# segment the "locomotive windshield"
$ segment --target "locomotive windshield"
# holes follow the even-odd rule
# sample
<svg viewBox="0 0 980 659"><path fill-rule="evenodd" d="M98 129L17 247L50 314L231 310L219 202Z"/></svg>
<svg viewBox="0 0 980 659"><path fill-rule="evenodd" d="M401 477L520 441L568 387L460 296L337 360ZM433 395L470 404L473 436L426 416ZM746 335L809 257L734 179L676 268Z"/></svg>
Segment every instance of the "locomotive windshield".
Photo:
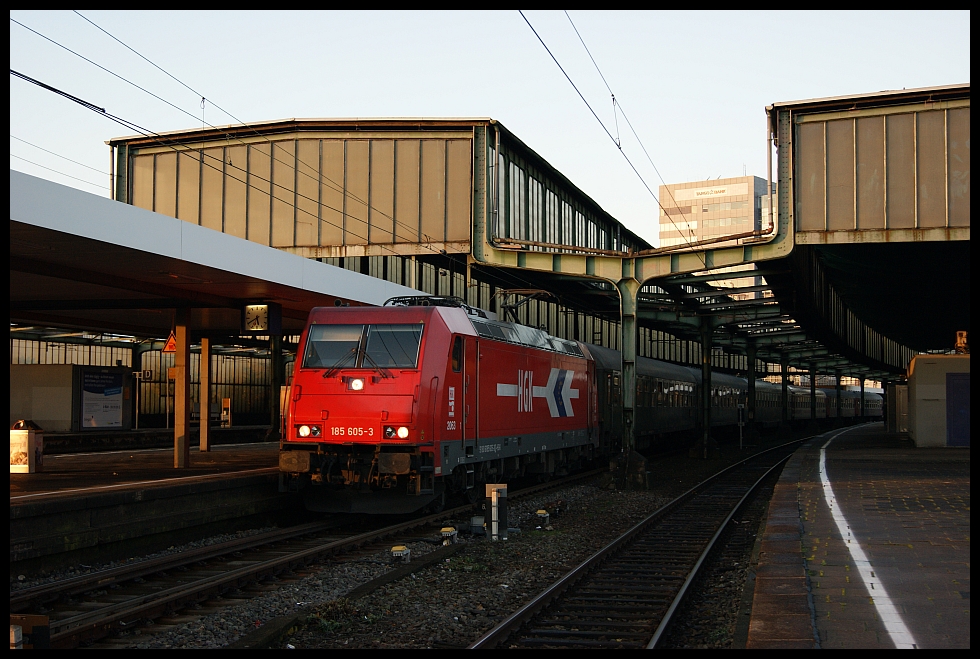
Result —
<svg viewBox="0 0 980 659"><path fill-rule="evenodd" d="M372 325L368 327L365 351L365 358L373 365L380 367L403 367L414 368L417 364L422 328L422 324L406 325L392 325Z"/></svg>
<svg viewBox="0 0 980 659"><path fill-rule="evenodd" d="M339 325L311 325L303 364L303 368L416 368L422 331L422 323L415 324Z"/></svg>

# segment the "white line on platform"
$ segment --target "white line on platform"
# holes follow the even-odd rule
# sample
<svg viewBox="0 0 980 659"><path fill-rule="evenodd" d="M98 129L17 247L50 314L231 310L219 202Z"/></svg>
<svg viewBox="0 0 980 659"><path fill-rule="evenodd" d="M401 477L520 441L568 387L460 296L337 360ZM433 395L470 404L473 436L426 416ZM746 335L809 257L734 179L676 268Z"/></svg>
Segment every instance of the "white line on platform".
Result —
<svg viewBox="0 0 980 659"><path fill-rule="evenodd" d="M848 549L881 620L884 624L889 635L896 647L900 649L916 649L916 642L889 596L862 548L856 536L851 532L849 524L836 500L826 469L826 449L836 437L854 428L834 434L820 449L819 473L824 497L843 540Z"/></svg>

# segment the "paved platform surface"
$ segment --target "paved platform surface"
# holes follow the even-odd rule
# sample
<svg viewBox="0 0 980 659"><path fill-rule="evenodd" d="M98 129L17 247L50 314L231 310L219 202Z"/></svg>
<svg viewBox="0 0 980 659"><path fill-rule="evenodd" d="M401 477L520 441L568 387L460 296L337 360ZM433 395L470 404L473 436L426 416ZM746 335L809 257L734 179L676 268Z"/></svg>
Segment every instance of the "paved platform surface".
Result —
<svg viewBox="0 0 980 659"><path fill-rule="evenodd" d="M787 463L770 506L769 516L760 546L747 648L970 648L970 450L966 448L915 448L909 440L885 433L881 423L829 432L807 443Z"/></svg>
<svg viewBox="0 0 980 659"><path fill-rule="evenodd" d="M10 474L10 506L68 496L77 497L93 496L110 491L131 488L162 487L227 475L231 472L241 472L241 476L278 472L278 442L213 446L210 452L201 453L195 446L190 451L190 467L179 469L173 468L173 449L146 449L77 454L45 455L42 471L32 474Z"/></svg>

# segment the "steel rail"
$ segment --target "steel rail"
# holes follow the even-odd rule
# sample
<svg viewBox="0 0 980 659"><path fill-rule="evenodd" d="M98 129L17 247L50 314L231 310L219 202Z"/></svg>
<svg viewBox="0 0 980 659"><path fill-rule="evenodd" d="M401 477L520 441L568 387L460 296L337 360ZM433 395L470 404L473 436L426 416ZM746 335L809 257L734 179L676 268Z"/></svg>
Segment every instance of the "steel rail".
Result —
<svg viewBox="0 0 980 659"><path fill-rule="evenodd" d="M126 620L133 621L174 610L182 604L196 601L255 580L278 574L299 566L308 564L321 556L356 547L429 523L433 516L429 516L341 539L337 539L309 548L202 579L190 584L174 587L154 593L135 597L130 600L60 620L51 622L51 647L73 647L84 640L103 635L115 628L129 624Z"/></svg>
<svg viewBox="0 0 980 659"><path fill-rule="evenodd" d="M97 639L141 619L171 612L187 604L220 594L228 590L311 563L324 554L332 554L373 542L473 510L473 504L468 504L352 536L331 541L225 572L148 594L133 596L125 601L50 622L52 647L74 647L85 641ZM15 606L22 611L30 603L73 595L181 568L189 564L218 559L226 555L336 528L337 520L330 520L270 532L177 554L70 579L11 594L11 611ZM523 498L595 476L605 469L592 471L514 491L512 498Z"/></svg>
<svg viewBox="0 0 980 659"><path fill-rule="evenodd" d="M777 469L781 468L791 456L786 456L771 467L748 490L725 518L707 545L681 587L647 645L645 649L653 649L672 622L673 616L686 596L688 589L698 576L703 565L715 547L717 542L726 530L733 517L755 493L766 479Z"/></svg>
<svg viewBox="0 0 980 659"><path fill-rule="evenodd" d="M35 602L49 601L58 597L76 595L98 588L103 588L156 573L179 568L189 563L219 558L225 555L280 541L336 528L339 523L335 520L306 524L249 536L135 563L99 571L12 592L10 596L10 610L14 613Z"/></svg>
<svg viewBox="0 0 980 659"><path fill-rule="evenodd" d="M727 474L741 468L750 461L770 453L807 441L811 436L779 445L756 453L720 471L694 486L638 523L573 569L479 639L470 645L468 649L483 649L495 647L506 639L590 573L608 557L627 545L639 534L643 532ZM746 500L744 495L719 527L711 543L715 542L737 509ZM694 578L689 575L681 589L684 593ZM708 553L706 549L696 563L699 568ZM671 615L679 603L676 598L669 608ZM766 475L785 461L788 456L766 471ZM750 490L758 486L758 481Z"/></svg>

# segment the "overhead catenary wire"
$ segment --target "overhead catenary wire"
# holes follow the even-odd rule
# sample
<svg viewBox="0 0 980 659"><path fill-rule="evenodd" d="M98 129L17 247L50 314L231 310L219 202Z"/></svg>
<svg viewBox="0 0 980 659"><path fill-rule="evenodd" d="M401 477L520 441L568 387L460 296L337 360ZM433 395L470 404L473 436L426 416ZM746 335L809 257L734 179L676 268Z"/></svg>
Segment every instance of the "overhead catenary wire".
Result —
<svg viewBox="0 0 980 659"><path fill-rule="evenodd" d="M617 146L622 149L618 126L618 119L616 111L616 107L617 103L615 95L598 66L595 60L573 22L566 9L564 12L586 51L590 59L593 63L602 80L610 94L613 107L613 117L615 122L617 135L616 140Z"/></svg>
<svg viewBox="0 0 980 659"><path fill-rule="evenodd" d="M11 138L50 154L76 164L87 168L105 175L109 175L107 173L97 168L85 164L44 148L11 134L10 135Z"/></svg>
<svg viewBox="0 0 980 659"><path fill-rule="evenodd" d="M622 150L622 146L621 141L619 137L618 122L618 116L616 112L616 108L617 104L615 95L613 94L611 89L603 76L601 71L596 63L594 57L593 59L590 52L589 55L593 62L596 67L596 68L600 75L603 79L603 82L606 83L607 89L609 89L611 95L613 100L614 110L614 118L615 118L617 122L616 129L616 137L614 141L616 142L620 150ZM643 148L645 155L646 153L647 158L654 167L656 170L656 166L654 165L652 160L646 150L641 143L641 148ZM349 197L353 199L357 199L356 195L351 194L353 193L347 192L345 190L344 194L348 195ZM309 213L305 211L302 209L297 209L299 213L305 213L313 217L313 213ZM633 129L632 124L629 124L631 129L633 132L634 136L636 136L639 142L639 138L636 133L635 129ZM250 126L249 126L243 122L240 122L245 126L252 129L257 135L258 133L255 129ZM302 159L298 158L297 157L297 161L307 166L309 166L308 164L302 161ZM337 227L337 225L329 222L325 220L321 220L332 226ZM269 194L278 200L282 200L278 197L274 197L276 196L271 193L269 193ZM311 197L307 197L304 195L298 195L306 199L311 199ZM628 124L630 122L629 121L624 112L624 120L625 118ZM217 163L216 162L220 159L218 158L213 158L213 162ZM203 103L205 97L201 95L201 99ZM240 167L235 167L235 169L242 171ZM280 160L276 159L276 162L282 162L284 161ZM353 235L357 235L354 232L350 232L352 236ZM216 106L218 105L211 103L214 105L220 109L220 106ZM267 139L269 138L264 138L271 143L274 143ZM140 53L138 53L134 50L133 52L137 54L137 55ZM307 174L301 172L302 176ZM339 212L339 209L331 209L337 211ZM212 166L212 169L218 169L216 168ZM292 191L290 191L290 196L292 195ZM228 113L230 116L235 117L229 113ZM236 179L235 180L239 181L242 179ZM569 16L569 20L571 23L571 19ZM586 46L586 50L588 53L588 49ZM620 107L620 111L622 111L621 105ZM173 79L178 80L179 83L180 81L176 78ZM574 23L572 23L573 27L574 29ZM585 45L583 40L583 46ZM577 87L575 91L578 91ZM601 120L599 124L602 124ZM578 32L576 28L576 33ZM579 34L580 38L581 40L581 34L580 36ZM583 101L585 100L583 96ZM659 170L657 173L658 173L659 176ZM164 69L160 69L161 71ZM598 119L598 115L596 118ZM57 170L53 170L51 171L55 171ZM661 180L663 180L662 178L661 176ZM669 191L668 189L668 193L669 195ZM321 218L317 218L318 220ZM149 60L145 60L148 61L149 63ZM163 72L166 73L166 71ZM189 86L188 89L190 89ZM609 136L612 137L612 135ZM567 11L566 14L567 16ZM86 17L81 17L84 18ZM142 58L145 59L147 58ZM159 68L161 67L156 67ZM166 74L169 75L171 74ZM574 88L574 83L573 86ZM274 154L274 149L273 152ZM206 156L209 157L211 156ZM635 167L634 170L635 172Z"/></svg>
<svg viewBox="0 0 980 659"><path fill-rule="evenodd" d="M621 103L617 101L616 97L592 54L579 31L578 31L567 10L565 10L565 14L602 80L613 99L614 113L614 118L617 118L617 136L618 134L618 120L616 111L617 107L619 111L623 116L641 149L644 153L664 187L674 206L677 207L677 203L659 170L656 166L639 136L629 120ZM664 212L670 222L677 230L683 234L671 217L666 211L658 199L658 205ZM690 220L682 211L681 214L690 225ZM690 244L690 240L686 241Z"/></svg>
<svg viewBox="0 0 980 659"><path fill-rule="evenodd" d="M10 157L18 159L33 165L56 173L63 176L103 189L108 189L109 186L96 184L86 180L73 176L52 168L48 167L11 153Z"/></svg>
<svg viewBox="0 0 980 659"><path fill-rule="evenodd" d="M112 114L97 105L90 103L52 86L45 84L10 68L10 74L29 82L35 84L75 102L125 127L153 140L162 146L168 147L179 155L187 153L174 145L179 144L135 123ZM275 196L273 190L277 188L286 189L284 185L275 183L269 179L251 173L251 178L270 184L270 191L260 190L275 200L290 204L292 200ZM328 225L343 230L341 226L319 217L310 212L297 206L297 211L309 215L315 219ZM295 191L289 191L293 194L331 210L338 212L342 211ZM201 164L219 172L224 171L202 157ZM257 189L253 184L233 176L235 180ZM368 239L348 229L348 233L357 238ZM378 245L384 249L391 251L393 255L402 256L384 245ZM243 170L236 166L232 165L233 169Z"/></svg>
<svg viewBox="0 0 980 659"><path fill-rule="evenodd" d="M200 105L202 113L202 124L217 130L217 127L204 120L205 103L209 103L222 112L272 145L276 143L228 110L218 104L201 92L193 88L82 14L76 10L72 10L80 17L124 47L187 89L200 99ZM374 211L405 229L417 229L400 221L369 203L323 173L317 168L297 156L296 161L310 170L313 174L302 171L298 169L298 173L312 180L327 182L330 188L348 198L363 204L366 208ZM270 157L283 164L289 164L284 161L276 159L274 153ZM234 140L244 145L244 141L235 136ZM232 141L232 136L226 133L227 141ZM432 252L437 250L427 245Z"/></svg>
<svg viewBox="0 0 980 659"><path fill-rule="evenodd" d="M382 216L392 220L392 235L393 241L398 234L397 229L399 225L412 231L418 231L417 227L413 227L398 221L390 215L378 209L356 195L351 193L342 186L328 177L319 172L318 168L313 167L298 157L294 160L304 165L316 174L314 177L307 173L302 171L297 167L297 173L306 177L319 183L326 181L328 187L340 193L344 196L359 202L367 208L377 212ZM11 20L21 26L35 34L109 73L116 77L162 101L184 113L196 119L196 116L129 80L122 76L111 71L105 67L78 53L33 29L11 18ZM144 56L140 55L137 51L124 43L79 13L78 15L127 48L178 82L191 91L197 96L199 93L202 103L202 110L205 96L182 82L174 76L170 74ZM291 166L292 164L275 157L275 149L276 143L271 140L266 136L261 134L252 127L240 120L231 113L223 109L212 101L212 105L218 108L267 141L270 145L270 156L272 160L287 166ZM491 265L492 268L499 270L501 275L518 283L525 286L531 283L527 280L520 279L514 276L510 269L497 266ZM355 237L367 240L367 236L361 236L351 231L347 230L346 226L340 227L318 216L317 220L326 224L347 232ZM425 234L421 234L425 240L419 243L433 253L442 253L430 244L431 238ZM359 218L339 209L335 209L323 204L317 200L316 203L335 211L340 212L343 217L352 217L357 220L368 223L366 218ZM201 149L202 160L207 157L217 160L219 159L204 153ZM313 201L311 198L294 191L297 196ZM246 143L238 137L233 138L244 145ZM229 163L235 169L242 171L246 171L241 168ZM172 144L168 146L180 154L180 150L174 148ZM298 210L312 216L313 214L298 208ZM156 136L158 143L161 136L155 133L152 134ZM211 124L207 124L217 131L217 127ZM230 139L233 137L225 132L225 136ZM386 248L387 250L398 256L393 250ZM105 111L104 109L95 107L93 109ZM71 95L61 94L71 98ZM241 181L241 179L235 178L235 180ZM222 167L224 164L222 157ZM148 137L145 133L141 133ZM279 200L287 202L287 200Z"/></svg>
<svg viewBox="0 0 980 659"><path fill-rule="evenodd" d="M326 182L327 187L339 192L346 197L358 202L382 216L392 220L392 235L393 241L398 234L397 226L415 232L418 228L403 223L347 190L342 186L320 172L308 163L297 157L296 161L314 172L317 176L312 176L297 167L298 173L319 183ZM120 124L138 132L146 137L153 137L160 144L169 147L180 155L181 150L173 146L174 142L165 143L159 134L109 114L104 109L57 89L35 80L19 74L11 70L12 74L18 75L24 79L72 100L115 121ZM162 97L116 73L79 53L16 20L11 17L11 21L55 45L82 59L96 67L150 95L162 102L195 119L197 117ZM76 12L79 16L182 85L204 101L207 97L190 87L108 32L80 13ZM224 112L250 130L265 139L270 145L270 156L273 161L286 165L293 165L274 156L276 143L260 133L253 127L242 121L233 114L215 103L209 100L214 106ZM344 226L340 226L298 207L298 211L316 218L317 221L339 229L357 238L368 240L367 236L362 236ZM343 210L331 207L296 191L291 191L296 195L329 209L367 224L368 218L358 218ZM508 269L495 266L491 267L497 269L504 278L510 279L521 285L527 285L531 283L527 280L516 277ZM424 241L420 241L421 245L435 254L442 253L429 243L433 240L428 235L422 234ZM207 158L211 158L216 161L221 160L224 166L223 158L216 158L202 152L202 163ZM269 196L289 204L289 200L281 199L269 192ZM379 245L396 256L403 256L389 248ZM231 168L246 172L241 168L229 163ZM274 185L270 180L251 175ZM207 123L212 129L219 130L216 126ZM236 141L246 144L242 139L235 137ZM218 169L209 163L205 163L213 169ZM232 177L241 182L248 183L238 178ZM226 133L227 138L233 137Z"/></svg>
<svg viewBox="0 0 980 659"><path fill-rule="evenodd" d="M177 148L179 144L133 122L109 113L106 109L12 69L10 69L10 74L70 100L125 127L153 140L160 145L171 149L179 156L187 152ZM294 200L281 198L275 194L276 189L285 190L299 197L339 213L343 211L293 190L287 190L285 186L253 173L249 177L269 184L269 191L262 190L248 181L232 176L235 180L269 195L271 199L292 205ZM344 227L329 221L296 205L297 212L305 214L318 221L343 231ZM520 284L527 284L531 282L516 277L508 271L502 271L503 275ZM201 164L219 172L223 172L222 168L216 166L202 157ZM377 244L381 248L395 256L403 257L385 244ZM362 236L348 228L346 232L356 238L367 240L367 236ZM240 167L232 165L232 168L244 172ZM211 159L219 160L223 163L223 159Z"/></svg>
<svg viewBox="0 0 980 659"><path fill-rule="evenodd" d="M539 41L551 57L576 92L589 109L592 114L610 139L615 145L650 195L656 202L658 206L670 220L673 225L673 221L667 213L660 201L649 186L643 177L633 164L623 149L621 144L612 134L584 96L567 72L547 45L543 39L524 14L522 10L518 10L520 14ZM612 91L601 72L599 71L600 75L612 95ZM696 253L699 259L706 265L706 261L703 255ZM589 56L598 71L598 66L595 62L590 53ZM615 101L614 103L614 112L615 110ZM590 51L586 48L587 53ZM577 28L576 33L578 34ZM636 134L634 130L634 135Z"/></svg>
<svg viewBox="0 0 980 659"><path fill-rule="evenodd" d="M292 164L275 157L275 150L276 143L236 116L210 99L206 99L206 95L194 89L137 51L79 12L75 11L77 15L126 48L183 86L201 99L202 115L202 121L213 129L218 130L216 126L203 121L203 108L206 100L223 112L234 119L270 144L270 156L272 160L288 166ZM392 240L394 241L398 234L398 227L414 232L419 229L397 220L391 215L377 208L320 172L318 167L314 167L300 158L297 153L296 162L303 165L315 174L314 175L304 172L297 166L297 172L306 177L319 183L326 182L328 188L340 193L344 196L358 202L364 206L366 210L372 210L392 221ZM35 34L79 57L105 71L177 109L185 114L196 119L196 116L142 87L117 74L33 29L11 18L14 22ZM501 275L521 285L529 285L529 281L514 276L510 269L492 266L500 271ZM369 239L365 236L361 236L342 226L338 226L318 216L317 220L346 232L358 238ZM421 234L425 240L420 242L425 248L434 253L442 253L429 243L433 240L425 234ZM348 213L321 203L317 200L318 204L367 224L368 218L358 218ZM310 198L295 191L298 196L314 201ZM232 164L233 168L245 173L243 169ZM202 152L202 158L209 157L219 160ZM234 139L244 145L244 141L236 137ZM385 248L397 256L402 256L389 249ZM230 140L232 136L226 133L225 136ZM311 212L300 210L312 216ZM95 107L95 109L104 111L104 109ZM158 134L152 133L158 138Z"/></svg>
<svg viewBox="0 0 980 659"><path fill-rule="evenodd" d="M196 121L198 117L184 109L128 79L103 66L53 39L27 26L11 17L10 20L40 37L82 59L98 68L144 92L184 114L188 115ZM316 172L319 176L313 176L296 168L298 173L312 180L328 182L328 187L333 186L332 189L364 205L366 209L374 210L384 217L392 220L393 224L398 224L407 229L417 229L416 227L412 227L396 220L391 216L346 190L339 184L328 177L319 173L317 169L297 158L296 159L312 171ZM274 161L288 166L292 164L275 157L275 142L262 135L252 127L238 120L241 123L255 132L256 134L261 136L272 145L270 149L270 156ZM434 253L438 253L438 250L429 244L431 238L425 235L426 241L420 243ZM368 222L367 218L357 218L343 211L339 211L344 215L353 217L359 221ZM185 84L180 83L201 97L203 102L205 97ZM212 100L212 105L214 105L233 118L238 118L216 105ZM130 50L136 54L136 51L114 37L112 37L125 46ZM218 130L217 126L204 122L214 130ZM348 231L348 233L352 233L355 237L367 239L365 236L360 236ZM244 145L244 141L236 137L234 139ZM232 138L231 134L225 133L226 138ZM393 236L398 234L393 226ZM167 73L172 78L180 82L177 78ZM94 24L90 19L85 19L90 23ZM140 55L144 59L149 62L150 60ZM154 64L159 69L163 72L162 68ZM98 28L108 34L103 28ZM340 227L343 232L346 228ZM102 108L96 108L93 109L101 110ZM241 170L238 166L234 168ZM61 94L70 97L71 95ZM332 226L337 226L332 224L328 223ZM154 132L153 135L158 135Z"/></svg>
<svg viewBox="0 0 980 659"><path fill-rule="evenodd" d="M621 103L617 100L594 58L588 48L566 9L565 13L569 21L597 70L599 74L613 98L614 110L614 116L616 107L622 114L638 144L663 185L675 208L679 208L678 204L667 184L625 112ZM681 233L683 233L677 226L670 215L665 212L665 214L672 225ZM681 210L681 214L690 227L690 218ZM618 134L618 119L617 121L617 136ZM687 240L689 246L691 241ZM689 229L692 233L694 229Z"/></svg>

